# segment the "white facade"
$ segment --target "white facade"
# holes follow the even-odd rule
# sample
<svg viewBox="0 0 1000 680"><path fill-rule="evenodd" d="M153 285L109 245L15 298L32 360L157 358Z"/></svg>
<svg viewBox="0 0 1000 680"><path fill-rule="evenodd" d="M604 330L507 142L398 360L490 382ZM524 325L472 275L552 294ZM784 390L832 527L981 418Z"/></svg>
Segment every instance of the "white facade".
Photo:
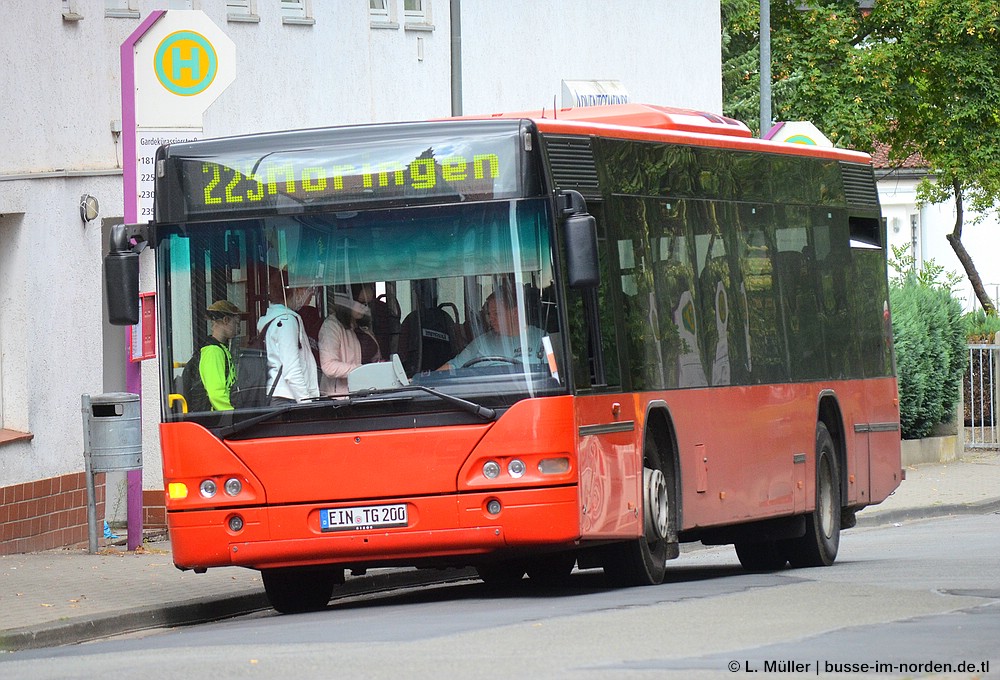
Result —
<svg viewBox="0 0 1000 680"><path fill-rule="evenodd" d="M897 247L910 245L918 265L931 261L958 275L961 281L953 294L962 301L965 312L981 308L963 267L946 237L954 231L956 213L955 202L951 200L938 204L917 207L916 188L921 175L910 170L890 173L878 181L879 196L883 215L886 221L889 245ZM996 257L1000 249L1000 222L996 213L982 216L965 209L962 242L972 258L988 294L996 305L1000 301L1000 258ZM985 217L977 224L977 217Z"/></svg>
<svg viewBox="0 0 1000 680"><path fill-rule="evenodd" d="M109 224L121 221L123 210L121 125L120 46L153 9L201 9L236 43L237 79L204 115L205 137L335 124L448 117L452 112L452 26L449 0L423 0L424 19L404 16L403 0L386 0L386 16L374 18L365 0L303 0L304 17L283 18L280 0L249 0L243 3L190 0L3 0L0 4L0 440L0 488L83 470L81 395L125 390L125 330L108 326L102 318L102 256ZM720 3L702 0L639 0L625 4L585 0L465 0L460 3L462 113L549 109L558 102L562 79L619 80L635 101L721 112ZM158 371L152 359L142 365L144 489L162 489L158 439ZM84 224L78 204L85 193L100 200L100 218ZM142 290L152 290L152 259L144 254ZM247 6L252 14L228 10L233 4ZM109 492L109 513L118 504Z"/></svg>

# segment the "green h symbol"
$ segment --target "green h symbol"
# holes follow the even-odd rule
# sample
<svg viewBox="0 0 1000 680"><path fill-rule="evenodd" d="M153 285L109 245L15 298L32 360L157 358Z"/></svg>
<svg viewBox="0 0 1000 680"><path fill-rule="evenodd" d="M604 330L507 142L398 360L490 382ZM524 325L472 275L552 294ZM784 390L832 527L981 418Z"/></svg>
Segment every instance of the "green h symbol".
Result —
<svg viewBox="0 0 1000 680"><path fill-rule="evenodd" d="M200 81L200 48L196 46L192 46L190 50L190 56L186 59L181 59L181 51L179 46L173 46L171 49L172 80L176 82L181 79L181 71L188 68L191 72L191 80L195 82Z"/></svg>

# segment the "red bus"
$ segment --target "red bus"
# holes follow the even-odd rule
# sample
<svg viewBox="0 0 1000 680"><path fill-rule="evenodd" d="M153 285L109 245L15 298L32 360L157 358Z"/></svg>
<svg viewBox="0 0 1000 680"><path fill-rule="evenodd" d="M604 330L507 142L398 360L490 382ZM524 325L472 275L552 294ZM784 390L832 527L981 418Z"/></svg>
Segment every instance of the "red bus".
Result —
<svg viewBox="0 0 1000 680"><path fill-rule="evenodd" d="M682 541L732 545L748 570L828 565L837 557L840 530L853 526L856 511L887 498L901 480L899 415L887 291L886 242L870 158L854 151L755 140L742 123L715 115L642 104L413 123L365 125L269 133L164 146L156 159L155 219L147 225L116 228L106 266L114 322L137 319L137 248L146 243L155 249L162 394L161 442L169 529L176 567L197 570L234 565L260 570L271 605L284 613L322 608L349 568L475 566L486 582L559 582L575 568L602 568L614 584L658 584ZM287 289L311 288L298 317L313 341L317 321L336 316L347 295L361 303L363 331L377 340L382 360L352 369L343 390L229 410L191 411L181 384L182 367L206 339L208 306L226 299L240 310L240 334L229 347L238 364L275 295L267 289L276 271Z"/></svg>

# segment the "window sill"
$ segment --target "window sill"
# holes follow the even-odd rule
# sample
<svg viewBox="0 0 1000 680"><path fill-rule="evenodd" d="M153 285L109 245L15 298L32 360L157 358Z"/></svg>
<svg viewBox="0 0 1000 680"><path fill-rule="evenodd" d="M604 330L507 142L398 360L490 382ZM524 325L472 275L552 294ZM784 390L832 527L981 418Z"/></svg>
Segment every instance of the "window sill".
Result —
<svg viewBox="0 0 1000 680"><path fill-rule="evenodd" d="M0 429L0 446L9 443L20 441L28 441L33 439L34 434L6 429Z"/></svg>
<svg viewBox="0 0 1000 680"><path fill-rule="evenodd" d="M113 18L136 19L140 19L140 12L137 10L109 9L105 9L105 18Z"/></svg>
<svg viewBox="0 0 1000 680"><path fill-rule="evenodd" d="M227 22L234 23L260 23L260 18L258 15L229 13L227 16Z"/></svg>
<svg viewBox="0 0 1000 680"><path fill-rule="evenodd" d="M283 17L281 22L285 25L306 25L310 26L316 24L315 18L309 17Z"/></svg>
<svg viewBox="0 0 1000 680"><path fill-rule="evenodd" d="M399 24L395 22L375 21L371 21L370 26L373 29L389 29L394 30L399 28Z"/></svg>
<svg viewBox="0 0 1000 680"><path fill-rule="evenodd" d="M435 30L435 26L433 24L425 23L404 23L404 31L427 32L432 32Z"/></svg>

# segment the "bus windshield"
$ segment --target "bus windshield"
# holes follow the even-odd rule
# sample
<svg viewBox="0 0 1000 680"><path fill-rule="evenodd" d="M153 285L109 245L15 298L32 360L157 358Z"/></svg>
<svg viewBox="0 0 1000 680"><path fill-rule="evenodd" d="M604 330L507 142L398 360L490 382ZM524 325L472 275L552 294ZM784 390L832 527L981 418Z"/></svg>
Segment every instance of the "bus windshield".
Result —
<svg viewBox="0 0 1000 680"><path fill-rule="evenodd" d="M396 355L410 382L494 408L506 406L523 397L566 391L559 316L554 284L550 208L545 198L526 199L268 217L167 227L157 250L161 280L160 321L165 375L163 395L167 420L192 418L226 424L241 414L227 410L190 394L198 378L191 375L206 344L225 344L234 363L233 383L240 363L259 332L272 302L298 306L297 312L317 367L319 393L294 405L322 413L316 405L349 398L346 363L389 362ZM239 319L234 338L212 337L220 301L231 302ZM427 390L413 389L404 399L414 408L453 409ZM362 357L342 350L344 333L353 333ZM281 300L267 286L277 272L284 286Z"/></svg>

